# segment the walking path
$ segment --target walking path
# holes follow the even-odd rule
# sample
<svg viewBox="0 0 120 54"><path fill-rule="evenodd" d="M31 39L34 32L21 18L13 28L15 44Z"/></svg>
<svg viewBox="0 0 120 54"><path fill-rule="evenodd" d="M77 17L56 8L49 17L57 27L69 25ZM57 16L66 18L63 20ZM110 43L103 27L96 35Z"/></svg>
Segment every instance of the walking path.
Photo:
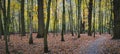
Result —
<svg viewBox="0 0 120 54"><path fill-rule="evenodd" d="M102 49L98 46L106 40L106 37L101 36L100 38L91 43L88 47L86 54L99 54L100 53L100 49Z"/></svg>

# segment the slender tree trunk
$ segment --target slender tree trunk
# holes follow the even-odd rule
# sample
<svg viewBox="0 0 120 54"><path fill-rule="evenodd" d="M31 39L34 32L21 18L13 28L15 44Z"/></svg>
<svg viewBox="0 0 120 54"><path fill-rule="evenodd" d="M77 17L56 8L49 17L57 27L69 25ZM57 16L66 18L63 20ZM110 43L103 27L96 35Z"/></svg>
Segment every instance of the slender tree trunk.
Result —
<svg viewBox="0 0 120 54"><path fill-rule="evenodd" d="M96 13L95 8L96 8L95 4L95 0L94 1L94 19L93 24L94 36L95 38L95 16L96 18L95 11Z"/></svg>
<svg viewBox="0 0 120 54"><path fill-rule="evenodd" d="M14 24L13 26L14 22L14 12L15 12L13 7L12 12L11 21L11 25L12 25L10 29L11 29L11 32L13 32L14 35Z"/></svg>
<svg viewBox="0 0 120 54"><path fill-rule="evenodd" d="M111 7L110 12L110 16L109 27L110 25L109 30L109 34L113 34L111 33L112 29L113 23L113 18L112 20L113 14L112 16L113 11L112 6L113 8L113 2L110 0L111 2Z"/></svg>
<svg viewBox="0 0 120 54"><path fill-rule="evenodd" d="M44 36L44 13L43 10L44 12L43 8L44 4L44 0L37 0L38 2L38 31L37 38L43 38Z"/></svg>
<svg viewBox="0 0 120 54"><path fill-rule="evenodd" d="M113 39L120 39L120 2L119 4L120 0L113 0L113 7L114 19L114 25L113 30L114 32Z"/></svg>
<svg viewBox="0 0 120 54"><path fill-rule="evenodd" d="M56 35L57 31L56 32L57 28L57 0L56 1L55 11L55 15L54 24L54 37Z"/></svg>
<svg viewBox="0 0 120 54"><path fill-rule="evenodd" d="M8 41L10 41L10 35L9 31L10 21L10 5L11 3L10 2L12 1L8 0L8 5L7 10L7 14L8 24L7 22L8 26L7 25L8 34L7 32L8 37Z"/></svg>
<svg viewBox="0 0 120 54"><path fill-rule="evenodd" d="M2 17L1 16L2 16L1 12L1 8L0 10L0 39L2 38Z"/></svg>
<svg viewBox="0 0 120 54"><path fill-rule="evenodd" d="M70 14L69 12L70 16L70 29L72 36L74 36L73 29L73 25L74 27L73 22L73 13L72 4L72 0L70 0Z"/></svg>
<svg viewBox="0 0 120 54"><path fill-rule="evenodd" d="M102 31L101 30L101 0L99 0L99 20L98 18L99 24L99 33L101 36Z"/></svg>
<svg viewBox="0 0 120 54"><path fill-rule="evenodd" d="M0 16L1 14L0 18L0 22L1 26L0 25L1 32L0 30L2 36L3 34L4 36L3 26L2 15L4 17L2 13L4 9L2 5L3 4L1 0L0 1Z"/></svg>
<svg viewBox="0 0 120 54"><path fill-rule="evenodd" d="M25 5L24 4L25 0L21 0L21 28L22 32L21 30L22 36L25 36L25 22L24 19L25 21L24 16L24 7Z"/></svg>
<svg viewBox="0 0 120 54"><path fill-rule="evenodd" d="M26 15L27 20L25 21L26 23L26 33L30 33L30 20L31 16L29 15L31 15L31 11L32 9L30 8L33 7L29 5L31 5L31 0L27 0L26 2L27 2L26 6L27 5L26 9L27 7L27 17ZM28 39L29 34L26 34L26 35ZM31 9L30 11L29 9L30 9Z"/></svg>
<svg viewBox="0 0 120 54"><path fill-rule="evenodd" d="M101 32L103 35L103 22L104 16L103 12L105 11L101 10Z"/></svg>
<svg viewBox="0 0 120 54"><path fill-rule="evenodd" d="M70 27L72 26L71 22L72 24L71 19L71 15L70 17L71 14L69 9L68 9L69 21L69 25L68 23L69 28L68 29L71 33L72 35L72 28Z"/></svg>
<svg viewBox="0 0 120 54"><path fill-rule="evenodd" d="M22 40L21 31L22 33L21 26L21 11L19 11L19 36L21 36L21 40ZM13 23L13 28L14 26L14 21ZM14 18L14 17L13 15L13 20ZM14 14L14 12L12 13ZM13 9L13 11L14 11L14 10ZM14 29L13 30L14 32Z"/></svg>
<svg viewBox="0 0 120 54"><path fill-rule="evenodd" d="M78 1L79 0L75 0L76 4L76 22L75 31L76 29L75 33L77 36L78 30L78 3L77 5Z"/></svg>
<svg viewBox="0 0 120 54"><path fill-rule="evenodd" d="M82 23L83 31L82 29L83 32L81 33L85 33L85 20L84 22L85 18L85 8L83 6L83 25Z"/></svg>
<svg viewBox="0 0 120 54"><path fill-rule="evenodd" d="M30 22L30 35L29 40L29 44L33 44L33 39L32 35L33 29L33 20L32 22L33 18L33 13L32 15L33 11L33 0L31 0L31 8L30 6L31 11L29 12Z"/></svg>
<svg viewBox="0 0 120 54"><path fill-rule="evenodd" d="M51 4L51 0L48 1L48 2L47 15L47 22L45 30L44 41L44 53L48 53L49 52L48 49L47 36L48 31L49 27L50 19L50 10Z"/></svg>
<svg viewBox="0 0 120 54"><path fill-rule="evenodd" d="M62 21L62 28L61 37L61 41L66 41L64 39L65 27L65 0L63 0L63 8Z"/></svg>
<svg viewBox="0 0 120 54"><path fill-rule="evenodd" d="M79 0L78 1L78 38L80 38L80 36L81 28L80 30L81 23L80 23L82 18L81 17L81 2L83 1Z"/></svg>
<svg viewBox="0 0 120 54"><path fill-rule="evenodd" d="M6 13L7 13L6 10L6 0L4 0L3 3L3 10L2 8L4 19L4 31L5 35L4 33L5 44L6 48L5 47L6 51L6 54L10 54L8 47L8 41L7 37L8 29L7 31L8 26L7 28L8 24L6 23L8 23L8 19Z"/></svg>
<svg viewBox="0 0 120 54"><path fill-rule="evenodd" d="M93 4L93 0L91 0L89 1L89 5L88 12L89 10L88 19L88 36L92 36L91 27L92 15L92 10Z"/></svg>

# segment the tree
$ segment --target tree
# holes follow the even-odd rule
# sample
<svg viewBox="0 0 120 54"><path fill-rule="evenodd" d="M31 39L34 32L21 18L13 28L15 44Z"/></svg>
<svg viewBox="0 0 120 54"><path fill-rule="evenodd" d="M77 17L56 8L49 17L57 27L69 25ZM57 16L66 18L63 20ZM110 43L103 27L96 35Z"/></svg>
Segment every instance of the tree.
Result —
<svg viewBox="0 0 120 54"><path fill-rule="evenodd" d="M47 36L48 31L49 27L50 17L50 10L51 4L51 0L48 1L47 14L47 20L46 27L44 31L45 31L44 34L44 52L47 53L49 52L48 49Z"/></svg>
<svg viewBox="0 0 120 54"><path fill-rule="evenodd" d="M82 15L83 13L83 18L82 29L82 33L85 33L85 21L84 20L86 19L85 14L86 16L85 11L86 8L85 5L83 5L83 11ZM85 1L86 0L83 0L83 4L84 3L87 5Z"/></svg>
<svg viewBox="0 0 120 54"><path fill-rule="evenodd" d="M99 0L99 30L100 36L102 32L101 27L102 23L101 25L101 0Z"/></svg>
<svg viewBox="0 0 120 54"><path fill-rule="evenodd" d="M72 0L70 0L70 14L69 12L70 16L70 31L72 35L73 36L74 36L73 29L73 13L72 4Z"/></svg>
<svg viewBox="0 0 120 54"><path fill-rule="evenodd" d="M63 7L62 20L62 28L61 37L61 41L66 41L64 39L65 27L65 0L63 0Z"/></svg>
<svg viewBox="0 0 120 54"><path fill-rule="evenodd" d="M1 37L2 35L2 17L1 16L2 16L1 12L1 8L0 10L0 39L3 37Z"/></svg>
<svg viewBox="0 0 120 54"><path fill-rule="evenodd" d="M91 27L92 15L92 10L93 4L93 0L91 0L89 1L89 5L88 12L89 12L88 17L88 36L92 36Z"/></svg>
<svg viewBox="0 0 120 54"><path fill-rule="evenodd" d="M33 21L32 23L33 17L33 13L32 15L33 11L33 0L31 0L31 5L30 9L31 9L29 13L30 23L30 33L29 44L33 44L33 39L32 35L33 29L33 23L32 25Z"/></svg>
<svg viewBox="0 0 120 54"><path fill-rule="evenodd" d="M43 38L44 34L44 13L43 10L44 12L43 8L44 4L43 0L37 0L38 2L38 31L37 38Z"/></svg>
<svg viewBox="0 0 120 54"><path fill-rule="evenodd" d="M3 10L2 1L0 0L0 39L2 34L3 36L4 31L3 30L3 25L2 14Z"/></svg>
<svg viewBox="0 0 120 54"><path fill-rule="evenodd" d="M95 16L96 18L95 11L95 7L96 9L95 2L97 1L94 0L94 15L93 26L94 36L95 38Z"/></svg>
<svg viewBox="0 0 120 54"><path fill-rule="evenodd" d="M22 36L25 36L25 27L24 14L24 7L25 5L24 4L25 0L21 0L21 30Z"/></svg>
<svg viewBox="0 0 120 54"><path fill-rule="evenodd" d="M113 7L114 19L114 25L113 30L114 36L113 34L113 39L120 39L120 2L119 4L120 0L113 0Z"/></svg>
<svg viewBox="0 0 120 54"><path fill-rule="evenodd" d="M7 33L8 37L8 41L10 41L10 35L9 34L10 30L9 32L10 20L10 5L11 3L10 2L12 1L8 0L8 4L7 11L7 17L8 21L7 19L8 23L6 24L8 24L7 28L8 32Z"/></svg>
<svg viewBox="0 0 120 54"><path fill-rule="evenodd" d="M54 16L55 14L54 25L54 37L56 32L57 34L57 22L58 24L57 20L58 21L57 17L58 19L57 14L57 2L58 4L57 0L56 1L55 9L55 13Z"/></svg>
<svg viewBox="0 0 120 54"><path fill-rule="evenodd" d="M80 38L80 34L81 30L80 28L81 24L80 21L81 23L81 2L83 1L79 0L78 1L78 38Z"/></svg>
<svg viewBox="0 0 120 54"><path fill-rule="evenodd" d="M112 20L113 14L113 7L112 9L113 5L113 2L110 0L111 2L110 3L111 7L110 12L110 16L109 27L109 33L110 35L112 30L113 24L113 18Z"/></svg>
<svg viewBox="0 0 120 54"><path fill-rule="evenodd" d="M3 18L4 22L4 34L5 32L4 37L5 41L5 45L6 49L5 47L6 51L6 54L10 54L8 47L8 41L7 36L8 32L7 27L8 29L8 20L7 16L6 12L7 14L6 7L6 0L2 1L0 0L0 7L2 10L3 15L4 19ZM8 0L8 3L10 3L10 0ZM10 6L9 4L8 6ZM3 6L2 7L2 5L3 5Z"/></svg>

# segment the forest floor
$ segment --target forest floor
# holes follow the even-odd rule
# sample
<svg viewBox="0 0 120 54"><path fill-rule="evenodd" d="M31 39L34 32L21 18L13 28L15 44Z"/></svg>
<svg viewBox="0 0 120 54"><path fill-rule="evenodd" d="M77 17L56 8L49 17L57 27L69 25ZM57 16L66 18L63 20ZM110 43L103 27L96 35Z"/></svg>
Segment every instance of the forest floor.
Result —
<svg viewBox="0 0 120 54"><path fill-rule="evenodd" d="M79 38L77 38L77 35L71 36L73 35L68 34L64 35L64 37L65 41L63 42L61 42L61 37L59 33L58 36L55 36L51 33L49 33L48 36L48 44L49 50L50 52L46 54L97 54L95 53L100 54L120 54L120 40L111 40L111 36L109 34L105 34L99 35L97 33L95 38L91 36L87 36L87 34L81 34L81 37ZM8 44L10 53L13 54L44 54L44 49L43 38L38 39L37 37L36 39L36 35L38 34L34 33L33 36L33 40L34 44L30 45L29 46L28 40L29 42L29 38L28 35L29 37L28 33L27 36L23 36L21 41L21 37L18 35L20 34L10 35L10 42ZM4 40L0 40L0 54L5 54L5 44Z"/></svg>

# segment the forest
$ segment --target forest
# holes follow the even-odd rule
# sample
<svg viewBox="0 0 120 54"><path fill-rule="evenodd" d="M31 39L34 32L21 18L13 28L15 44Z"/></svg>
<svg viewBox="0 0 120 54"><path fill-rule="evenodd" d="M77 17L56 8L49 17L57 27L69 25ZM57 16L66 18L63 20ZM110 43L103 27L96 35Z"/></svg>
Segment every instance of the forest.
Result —
<svg viewBox="0 0 120 54"><path fill-rule="evenodd" d="M120 54L120 0L0 0L0 54Z"/></svg>

